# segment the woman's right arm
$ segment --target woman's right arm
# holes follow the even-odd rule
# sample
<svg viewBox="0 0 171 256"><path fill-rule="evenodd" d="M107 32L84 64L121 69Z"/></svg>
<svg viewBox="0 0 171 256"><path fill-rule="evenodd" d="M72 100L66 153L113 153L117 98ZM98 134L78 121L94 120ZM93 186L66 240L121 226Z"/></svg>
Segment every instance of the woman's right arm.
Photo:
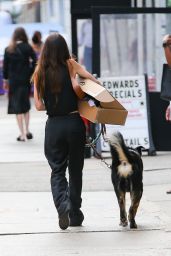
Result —
<svg viewBox="0 0 171 256"><path fill-rule="evenodd" d="M34 100L35 106L38 111L42 111L46 110L45 106L42 99L39 98L38 95L36 83L34 83Z"/></svg>

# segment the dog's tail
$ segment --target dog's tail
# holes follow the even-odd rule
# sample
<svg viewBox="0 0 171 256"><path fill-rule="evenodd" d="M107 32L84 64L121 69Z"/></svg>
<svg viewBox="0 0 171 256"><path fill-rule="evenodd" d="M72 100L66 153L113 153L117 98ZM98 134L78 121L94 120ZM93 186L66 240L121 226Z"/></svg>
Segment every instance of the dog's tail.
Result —
<svg viewBox="0 0 171 256"><path fill-rule="evenodd" d="M109 139L109 143L111 147L111 152L114 163L116 160L118 163L118 170L121 176L127 177L132 171L132 165L130 164L129 157L129 152L126 145L125 144L122 134L119 132L114 132Z"/></svg>

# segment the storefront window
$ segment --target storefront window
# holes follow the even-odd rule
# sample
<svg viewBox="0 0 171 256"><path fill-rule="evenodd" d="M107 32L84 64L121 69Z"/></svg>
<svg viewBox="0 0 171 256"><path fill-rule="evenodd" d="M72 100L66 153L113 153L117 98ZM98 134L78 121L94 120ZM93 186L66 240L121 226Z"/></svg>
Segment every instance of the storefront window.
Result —
<svg viewBox="0 0 171 256"><path fill-rule="evenodd" d="M101 51L100 55L101 59L101 76L124 76L141 75L145 73L148 75L149 83L149 90L153 91L160 90L161 80L162 65L165 60L164 53L162 47L162 37L166 34L171 32L171 14L112 14L110 15L100 15L100 47Z"/></svg>
<svg viewBox="0 0 171 256"><path fill-rule="evenodd" d="M77 36L78 48L78 59L81 64L85 66L86 69L90 72L92 72L92 20L90 19L84 19L82 20L78 20L77 23L77 32L78 38Z"/></svg>

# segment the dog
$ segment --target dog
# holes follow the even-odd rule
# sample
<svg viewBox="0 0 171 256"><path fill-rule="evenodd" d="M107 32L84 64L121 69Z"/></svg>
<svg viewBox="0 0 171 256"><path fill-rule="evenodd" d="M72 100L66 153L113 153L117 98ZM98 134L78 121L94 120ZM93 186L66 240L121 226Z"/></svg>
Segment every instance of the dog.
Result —
<svg viewBox="0 0 171 256"><path fill-rule="evenodd" d="M122 134L118 132L112 134L109 140L110 149L112 158L111 174L111 178L114 188L118 202L120 210L120 225L124 227L128 225L129 220L131 230L132 229L136 229L137 225L135 221L135 218L137 211L143 192L143 163L141 157L141 151L143 147L139 147L135 149L127 147L124 141ZM131 204L130 208L129 208L128 221L127 218L125 202L125 198L126 192L130 192Z"/></svg>

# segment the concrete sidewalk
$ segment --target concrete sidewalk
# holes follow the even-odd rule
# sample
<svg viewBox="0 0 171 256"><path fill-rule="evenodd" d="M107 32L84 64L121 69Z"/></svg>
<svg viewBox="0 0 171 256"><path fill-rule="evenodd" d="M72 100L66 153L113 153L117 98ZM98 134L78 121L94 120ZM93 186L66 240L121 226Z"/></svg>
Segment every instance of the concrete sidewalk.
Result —
<svg viewBox="0 0 171 256"><path fill-rule="evenodd" d="M83 201L82 209L85 216L85 220L82 227L73 228L69 228L65 231L61 231L58 226L58 219L50 191L49 180L50 175L47 164L43 165L38 169L39 163L32 163L30 171L26 163L0 163L2 179L9 166L13 168L13 172L9 169L6 177L1 184L3 189L0 195L0 256L35 256L78 255L98 255L102 256L110 255L123 256L128 255L149 256L153 255L158 256L171 256L171 196L166 194L166 189L170 188L171 180L171 171L167 169L151 171L144 171L144 192L136 219L138 226L138 230L130 230L129 227L123 228L119 226L119 210L115 195L110 180L110 173L95 159L88 159L85 161L83 194L82 193ZM153 167L158 166L156 159L170 159L170 157L163 155L153 158ZM45 183L38 179L43 174ZM128 194L127 196L127 210L130 202ZM18 173L18 179L14 176ZM19 181L19 184L14 184Z"/></svg>
<svg viewBox="0 0 171 256"><path fill-rule="evenodd" d="M136 220L138 225L138 230L130 230L129 227L123 228L119 226L119 210L117 202L110 179L110 171L102 164L100 160L93 158L85 160L84 174L83 179L83 202L82 209L85 216L85 220L82 227L73 228L69 227L66 231L61 231L58 226L58 219L56 210L54 206L51 194L49 181L50 177L50 169L43 154L44 126L46 119L45 113L39 113L32 109L31 114L31 130L34 135L34 140L21 143L16 141L18 133L14 116L9 116L5 115L6 107L1 101L0 125L1 129L0 136L0 234L0 256L28 256L85 255L92 256L96 255L103 256L113 255L120 256L171 256L171 195L166 195L166 190L171 188L171 152L157 152L157 156L151 157L143 155L144 169L144 193L138 211ZM130 203L129 196L127 194L127 210ZM111 159L109 157L106 162L111 163Z"/></svg>
<svg viewBox="0 0 171 256"><path fill-rule="evenodd" d="M144 194L136 219L138 226L138 230L130 230L129 227L122 228L118 225L119 221L119 213L115 196L113 192L100 191L98 192L83 192L83 209L85 216L85 220L82 227L69 228L65 231L61 231L58 226L58 221L56 211L53 205L52 198L50 193L39 192L35 193L30 192L26 193L19 192L11 193L0 193L1 208L0 213L1 218L0 225L0 255L4 256L15 255L42 256L49 255L53 256L58 255L112 255L141 255L139 256L150 255L167 256L171 255L171 225L171 219L163 211L157 203L148 200Z"/></svg>

